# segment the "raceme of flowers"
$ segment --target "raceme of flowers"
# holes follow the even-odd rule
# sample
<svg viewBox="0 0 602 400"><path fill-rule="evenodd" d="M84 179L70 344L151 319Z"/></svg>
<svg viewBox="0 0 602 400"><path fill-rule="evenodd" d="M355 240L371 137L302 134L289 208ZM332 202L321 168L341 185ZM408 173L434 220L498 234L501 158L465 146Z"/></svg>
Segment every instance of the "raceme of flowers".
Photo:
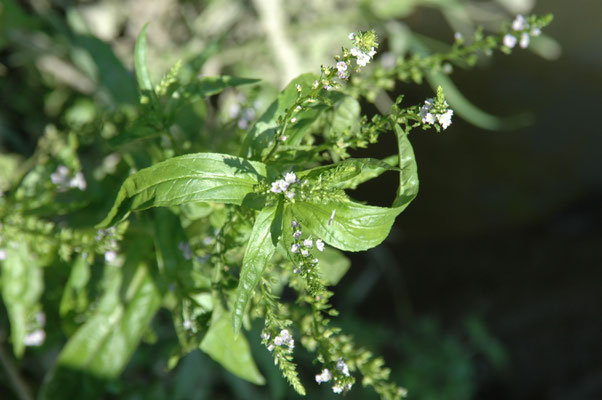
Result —
<svg viewBox="0 0 602 400"><path fill-rule="evenodd" d="M318 384L329 382L332 378L334 383L332 389L334 393L341 393L345 390L350 390L353 384L349 383L345 384L341 378L350 376L349 368L342 358L339 358L336 364L336 368L334 372L334 380L333 377L333 373L327 368L324 368L321 373L316 375L315 379Z"/></svg>
<svg viewBox="0 0 602 400"><path fill-rule="evenodd" d="M284 175L284 178L276 181L272 182L270 191L273 193L282 193L289 199L293 199L295 196L295 185L300 182L294 172L289 172Z"/></svg>
<svg viewBox="0 0 602 400"><path fill-rule="evenodd" d="M504 46L510 49L514 48L518 42L519 46L522 48L527 48L529 45L531 36L538 36L541 34L541 30L537 27L530 27L530 25L526 18L519 14L512 23L512 30L516 33L509 33L504 35L503 42ZM518 39L516 34L521 33Z"/></svg>
<svg viewBox="0 0 602 400"><path fill-rule="evenodd" d="M437 104L437 100L430 98L425 100L425 104L420 108L419 115L421 118L423 123L433 125L437 121L444 130L451 125L452 121L453 110L448 107L448 103L444 100L442 104Z"/></svg>

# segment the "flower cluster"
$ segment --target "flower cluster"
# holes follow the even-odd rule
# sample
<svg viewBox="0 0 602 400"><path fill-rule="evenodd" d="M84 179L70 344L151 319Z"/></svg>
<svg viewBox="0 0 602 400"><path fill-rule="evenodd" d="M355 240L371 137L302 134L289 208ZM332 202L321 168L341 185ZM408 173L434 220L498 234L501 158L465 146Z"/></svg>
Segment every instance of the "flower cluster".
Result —
<svg viewBox="0 0 602 400"><path fill-rule="evenodd" d="M291 227L295 230L292 235L294 240L292 245L290 251L295 254L300 254L304 259L310 256L309 250L314 247L314 242L311 238L307 238L303 240L301 240L302 231L298 222L293 220L291 223ZM325 243L320 239L315 239L315 245L316 249L321 252L325 249ZM301 273L304 268L300 265L294 267L294 273ZM317 265L318 261L317 259L313 259L309 264L314 264L310 266L313 266ZM302 261L307 264L306 260Z"/></svg>
<svg viewBox="0 0 602 400"><path fill-rule="evenodd" d="M515 32L504 35L503 42L504 46L510 49L514 48L518 41L520 48L527 48L530 42L530 36L539 36L541 33L541 29L536 26L532 27L528 21L522 15L518 15L512 23L512 30ZM518 39L516 35L520 33L520 37Z"/></svg>
<svg viewBox="0 0 602 400"><path fill-rule="evenodd" d="M350 54L354 57L356 57L356 62L358 66L365 67L370 61L376 53L375 46L378 47L378 43L375 43L375 37L373 32L368 32L364 35L352 33L349 34L349 39L353 41L356 46L350 49Z"/></svg>
<svg viewBox="0 0 602 400"><path fill-rule="evenodd" d="M263 340L269 343L266 348L270 351L273 351L276 346L281 347L285 346L289 349L285 349L289 353L293 351L294 347L294 340L290 332L286 329L282 329L278 335L271 341L270 340L271 334L268 332L263 332L261 336Z"/></svg>
<svg viewBox="0 0 602 400"><path fill-rule="evenodd" d="M432 98L424 100L424 104L420 109L419 114L423 124L433 125L436 119L439 123L443 129L447 129L447 127L451 125L451 118L455 111L450 108L445 100L437 105L438 101Z"/></svg>
<svg viewBox="0 0 602 400"><path fill-rule="evenodd" d="M276 181L272 182L270 191L274 193L284 193L288 199L292 199L295 197L295 193L294 188L291 186L299 183L299 180L294 172L289 172L284 175L284 178Z"/></svg>
<svg viewBox="0 0 602 400"><path fill-rule="evenodd" d="M59 165L55 171L50 176L52 183L57 186L59 191L65 191L70 188L77 188L82 191L86 190L87 184L83 174L81 172L77 172L74 177L71 177L70 171L67 167L63 165Z"/></svg>
<svg viewBox="0 0 602 400"><path fill-rule="evenodd" d="M332 389L334 393L342 393L345 389L345 391L350 390L353 384L346 378L350 377L349 367L341 357L336 364L336 369L334 372L334 380L333 377L333 373L327 368L324 368L321 373L315 376L315 379L318 384L329 381L333 378L333 383Z"/></svg>

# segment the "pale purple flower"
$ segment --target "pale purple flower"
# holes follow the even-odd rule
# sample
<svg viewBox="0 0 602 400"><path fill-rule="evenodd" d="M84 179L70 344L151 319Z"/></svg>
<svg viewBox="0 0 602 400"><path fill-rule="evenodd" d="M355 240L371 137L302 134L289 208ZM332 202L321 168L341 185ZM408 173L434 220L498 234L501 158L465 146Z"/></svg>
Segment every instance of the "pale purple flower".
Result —
<svg viewBox="0 0 602 400"><path fill-rule="evenodd" d="M521 15L517 15L512 24L512 29L516 31L520 31L525 29L527 26L527 22L525 18Z"/></svg>
<svg viewBox="0 0 602 400"><path fill-rule="evenodd" d="M312 248L313 244L313 241L310 239L305 239L303 243L305 247Z"/></svg>
<svg viewBox="0 0 602 400"><path fill-rule="evenodd" d="M510 34L506 34L503 39L503 45L509 48L513 48L516 44L517 43L517 39L514 35Z"/></svg>

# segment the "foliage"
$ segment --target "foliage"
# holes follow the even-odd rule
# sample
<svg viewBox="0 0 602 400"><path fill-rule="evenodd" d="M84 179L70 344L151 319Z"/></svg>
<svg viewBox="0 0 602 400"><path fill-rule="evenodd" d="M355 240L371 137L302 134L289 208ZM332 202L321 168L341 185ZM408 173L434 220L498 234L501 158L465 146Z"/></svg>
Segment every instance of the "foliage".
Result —
<svg viewBox="0 0 602 400"><path fill-rule="evenodd" d="M26 347L48 342L62 347L40 390L41 399L66 398L69 394L94 398L124 371L140 342L157 340L151 323L164 309L172 320L177 342L173 344L168 365L171 370L193 349L200 349L232 374L258 385L266 382L250 351L258 336L245 336L255 319L263 320L261 339L282 374L298 394L305 395L310 384L296 371L295 340L314 358L317 383L328 383L335 393L349 392L356 381L371 387L382 399L401 399L408 391L394 383L383 359L357 344L354 338L335 324L331 289L344 275L350 264L342 251L356 252L371 249L385 240L397 216L414 200L418 192L418 171L409 136L414 129L444 131L451 123L454 103L463 101L443 75L448 65L472 66L480 55L499 49L507 53L525 35L536 35L552 18L531 16L520 26L504 26L498 34L486 35L479 29L469 41L458 37L448 51L429 55L416 44L413 56L398 58L391 67L369 66L380 46L374 30L350 34L351 46L334 57L335 66L322 66L320 74L304 73L292 80L251 126L220 115L212 106L213 97L257 84L257 80L224 75L198 78L189 74L198 60L178 62L155 84L148 65L147 25L141 31L134 49L135 81L114 55L96 66L113 71L106 75L99 71L104 91L94 100L84 96L73 99L62 126L47 125L33 155L23 163L14 155L2 155L2 163L10 170L2 180L1 219L2 297L10 323L14 356L22 357ZM406 105L399 95L386 112L367 117L364 104L375 103L382 90L392 90L396 81L421 83L423 79L439 84L435 96L421 104ZM357 202L346 191L388 172L400 176L395 198L389 208ZM388 159L351 157L356 150L377 142L382 134L394 134L398 146ZM72 35L68 39L89 50L88 57L112 50L93 36ZM46 314L59 322L54 331L44 328ZM450 86L457 100L446 96L442 86ZM19 14L18 5L8 2L7 10ZM136 81L138 96L131 97Z"/></svg>

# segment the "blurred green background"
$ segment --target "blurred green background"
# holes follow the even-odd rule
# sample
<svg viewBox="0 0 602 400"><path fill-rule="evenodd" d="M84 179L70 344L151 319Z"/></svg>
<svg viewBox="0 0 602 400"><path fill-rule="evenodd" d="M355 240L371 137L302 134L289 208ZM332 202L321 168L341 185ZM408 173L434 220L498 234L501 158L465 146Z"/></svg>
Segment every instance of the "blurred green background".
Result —
<svg viewBox="0 0 602 400"><path fill-rule="evenodd" d="M357 337L357 342L383 354L397 382L407 387L413 399L602 399L602 271L602 137L595 121L600 112L602 88L602 2L592 0L573 3L560 0L477 2L413 1L174 1L5 1L1 2L0 27L0 145L3 152L30 156L47 124L72 127L98 110L136 101L136 89L131 75L133 42L144 23L151 21L149 30L152 70L157 77L178 59L196 58L204 74L230 73L263 79L272 84L259 91L257 109L265 107L277 89L298 73L317 70L321 63L327 63L350 31L375 25L391 34L381 50L404 49L407 30L450 43L454 31L465 29L461 10L487 26L519 12L554 13L555 20L545 33L556 40L545 53L548 60L526 51L516 51L510 56L496 54L472 70L457 69L452 76L459 89L475 104L493 114L507 116L529 112L533 122L524 128L490 132L455 117L453 126L442 135L417 132L411 136L419 166L421 190L417 199L399 218L389 239L379 248L352 257L352 269L337 288L334 300L341 313L340 324ZM268 379L267 387L255 387L232 376L198 351L191 353L172 373L164 371L172 333L167 315L159 314L154 323L154 336L141 345L121 379L107 386L103 398L243 399L294 398L259 342L251 340L258 363ZM60 348L57 342L29 350L23 360L14 360L6 343L6 314L2 309L2 360L13 366L34 393ZM381 180L361 186L354 195L375 204L387 204L394 197L395 177L385 175ZM405 94L407 104L418 104L433 92L428 86L398 85L395 92ZM0 370L0 398L16 399L7 368ZM278 58L271 50L284 45L273 38L283 31L295 50ZM383 137L383 141L369 150L371 155L388 156L394 138ZM304 383L313 380L309 355L299 351ZM317 387L308 398L333 398L327 387ZM345 397L353 399L371 398L367 391L354 390ZM274 3L283 5L280 25L272 7ZM258 325L249 337L259 337Z"/></svg>

